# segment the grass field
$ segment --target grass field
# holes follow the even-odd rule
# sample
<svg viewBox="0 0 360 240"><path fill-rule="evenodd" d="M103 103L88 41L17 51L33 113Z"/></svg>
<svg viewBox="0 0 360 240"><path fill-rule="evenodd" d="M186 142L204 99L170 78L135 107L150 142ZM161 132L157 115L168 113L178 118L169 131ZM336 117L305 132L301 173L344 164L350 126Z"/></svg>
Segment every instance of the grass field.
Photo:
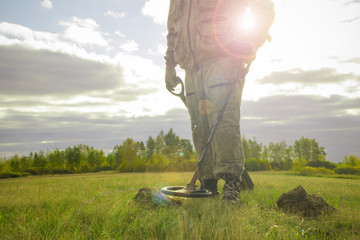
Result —
<svg viewBox="0 0 360 240"><path fill-rule="evenodd" d="M54 176L31 177L0 180L0 239L360 239L360 180L306 177L282 175L278 172L250 173L256 188L251 192L241 192L241 203L233 204L225 203L218 199L192 199L184 200L181 206L170 206L153 208L136 204L133 199L140 187L149 187L159 188L171 185L185 185L190 179L193 173L132 173L126 174L106 173ZM319 217L315 219L286 214L276 209L276 201L281 194L301 184L309 194L316 194L337 209L336 213Z"/></svg>

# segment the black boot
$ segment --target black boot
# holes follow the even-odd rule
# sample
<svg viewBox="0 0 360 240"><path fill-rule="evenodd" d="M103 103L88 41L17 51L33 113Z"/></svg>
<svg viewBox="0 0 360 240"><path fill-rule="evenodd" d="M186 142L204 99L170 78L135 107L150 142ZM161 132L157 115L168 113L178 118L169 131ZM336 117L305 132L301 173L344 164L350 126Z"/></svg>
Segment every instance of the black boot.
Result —
<svg viewBox="0 0 360 240"><path fill-rule="evenodd" d="M199 181L201 182L201 189L205 189L211 192L213 197L215 197L219 195L218 188L218 180L216 179L205 179L207 180L203 180Z"/></svg>
<svg viewBox="0 0 360 240"><path fill-rule="evenodd" d="M234 175L230 174L226 174L225 177L225 184L223 188L223 194L224 192L223 199L224 200L234 202L239 201L240 185L240 181Z"/></svg>

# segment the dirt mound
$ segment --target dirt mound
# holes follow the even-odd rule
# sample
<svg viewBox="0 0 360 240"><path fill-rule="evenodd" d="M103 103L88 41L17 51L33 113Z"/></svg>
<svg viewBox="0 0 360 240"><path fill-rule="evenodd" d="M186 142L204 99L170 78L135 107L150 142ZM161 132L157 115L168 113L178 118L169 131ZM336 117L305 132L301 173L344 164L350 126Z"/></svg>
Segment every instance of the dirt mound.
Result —
<svg viewBox="0 0 360 240"><path fill-rule="evenodd" d="M323 199L317 196L313 195L308 195L304 188L300 185L287 193L283 193L279 198L277 202L278 208L283 210L284 212L294 214L298 214L304 217L315 217L322 214L327 213L331 213L335 211L335 208L326 203Z"/></svg>

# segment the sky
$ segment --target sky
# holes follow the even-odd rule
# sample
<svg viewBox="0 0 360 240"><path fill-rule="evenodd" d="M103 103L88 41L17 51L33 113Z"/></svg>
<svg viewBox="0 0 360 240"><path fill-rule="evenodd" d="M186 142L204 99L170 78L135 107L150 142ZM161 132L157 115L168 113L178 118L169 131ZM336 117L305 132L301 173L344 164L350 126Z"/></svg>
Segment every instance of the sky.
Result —
<svg viewBox="0 0 360 240"><path fill-rule="evenodd" d="M149 136L155 137L161 130L167 131L171 128L182 138L191 139L190 120L186 109L180 100L167 92L164 81L165 65L163 57L166 50L166 25L169 0L0 0L0 157L8 157L16 154L27 155L31 152L61 149L83 143L109 153L116 144L120 144L129 137L137 141L146 141ZM289 146L302 137L313 138L325 149L328 161L341 162L344 156L350 154L360 156L360 33L360 0L274 0L276 16L270 32L273 40L260 48L247 76L241 106L241 132L248 138L255 138L264 145L285 140ZM183 77L185 72L177 68L179 76Z"/></svg>

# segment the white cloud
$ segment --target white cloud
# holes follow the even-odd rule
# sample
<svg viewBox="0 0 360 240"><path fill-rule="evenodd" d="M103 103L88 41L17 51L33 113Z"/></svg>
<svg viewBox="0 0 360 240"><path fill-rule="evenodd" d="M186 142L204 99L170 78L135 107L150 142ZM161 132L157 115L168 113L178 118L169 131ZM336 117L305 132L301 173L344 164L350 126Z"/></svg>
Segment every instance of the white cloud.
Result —
<svg viewBox="0 0 360 240"><path fill-rule="evenodd" d="M115 18L122 18L126 16L126 13L124 12L119 12L121 13L111 11L107 11L104 15L105 16L107 16Z"/></svg>
<svg viewBox="0 0 360 240"><path fill-rule="evenodd" d="M3 21L0 25L0 45L9 45L18 44L30 47L36 49L48 49L54 51L58 51L61 49L68 49L65 51L69 52L74 53L74 48L69 45L67 45L63 42L60 41L57 34L49 33L47 32L35 31L29 28L16 24L8 23ZM71 51L70 48L73 48Z"/></svg>
<svg viewBox="0 0 360 240"><path fill-rule="evenodd" d="M185 108L180 100L166 91L164 78L165 74L163 68L160 67L154 64L152 60L130 54L125 54L121 53L115 57L116 61L123 67L123 78L127 85L133 85L138 89L144 89L148 94L142 94L137 100L132 102L127 105L126 116L153 116L162 115L166 112L174 108Z"/></svg>
<svg viewBox="0 0 360 240"><path fill-rule="evenodd" d="M58 25L65 27L64 37L75 42L80 44L91 45L96 45L101 47L105 47L109 44L104 38L99 30L99 26L94 20L90 19L81 19L76 17L72 17L70 21L60 21Z"/></svg>
<svg viewBox="0 0 360 240"><path fill-rule="evenodd" d="M122 44L121 44L120 48L125 51L128 52L134 52L139 50L139 45L133 40L128 40L126 41Z"/></svg>
<svg viewBox="0 0 360 240"><path fill-rule="evenodd" d="M169 2L171 1L157 0L150 0L148 1L147 1L142 9L142 13L144 16L148 16L152 18L154 22L158 23L159 24L166 25L167 21L168 12L169 8Z"/></svg>
<svg viewBox="0 0 360 240"><path fill-rule="evenodd" d="M115 31L115 35L120 37L124 38L127 36L119 31Z"/></svg>
<svg viewBox="0 0 360 240"><path fill-rule="evenodd" d="M43 8L52 9L53 7L53 3L49 0L43 0L41 3L41 5Z"/></svg>
<svg viewBox="0 0 360 240"><path fill-rule="evenodd" d="M121 88L112 88L111 92L105 94L108 101L111 101L105 107L101 105L101 110L111 115L142 116L146 115L149 116L161 115L165 112L175 107L183 108L181 101L169 94L164 87L164 69L155 64L152 60L135 54L139 49L138 43L133 40L124 40L120 46L115 42L109 40L109 46L115 49L111 51L117 51L118 55L114 57L107 55L106 48L102 48L104 54L97 53L93 52L93 46L89 46L85 44L79 44L68 38L63 36L67 33L52 33L35 31L29 28L20 25L7 23L0 23L0 45L12 45L16 44L30 49L45 50L74 56L103 63L111 64L118 68L120 65L123 70L122 74L125 82ZM27 71L34 70L33 79L38 81L50 78L46 81L63 82L48 74L45 78L40 68L36 68L41 65L37 63L35 65L27 64L22 64L32 68ZM63 66L64 74L56 73L55 75L61 78L69 72L69 65L73 64L73 61L65 60L70 63ZM97 24L91 21L83 22L84 28L96 29ZM62 22L66 26L65 30L73 26L68 22ZM46 69L54 70L54 67L46 67ZM23 56L22 52L15 55ZM117 46L111 46L114 42ZM90 47L91 53L86 47ZM61 64L50 64L60 66ZM35 71L39 71L38 75ZM81 21L80 22L76 25L80 25ZM54 55L49 54L49 57ZM30 79L28 77L23 79ZM20 72L25 73L25 71Z"/></svg>
<svg viewBox="0 0 360 240"><path fill-rule="evenodd" d="M26 27L19 25L5 22L1 22L3 23L0 23L0 34L3 35L8 36L12 39L17 38L15 39L22 40L27 39L31 37L36 38L36 36L32 30Z"/></svg>
<svg viewBox="0 0 360 240"><path fill-rule="evenodd" d="M70 41L66 38L64 38L64 34L60 33L56 34L47 32L35 31L29 28L16 24L2 22L0 25L0 45L13 45L15 44L35 49L39 49L48 50L55 52L64 53L77 56L83 58L98 61L111 63L111 59L105 55L101 55L93 53L89 53L86 49L82 48L85 46L79 46Z"/></svg>
<svg viewBox="0 0 360 240"><path fill-rule="evenodd" d="M148 59L138 56L129 54L125 54L121 53L115 57L116 61L119 62L124 69L124 80L129 83L140 84L146 87L158 87L159 76L165 76L162 68L154 64L153 60Z"/></svg>
<svg viewBox="0 0 360 240"><path fill-rule="evenodd" d="M159 44L158 43L157 48L156 50L150 49L148 49L148 53L154 55L160 56L164 56L166 52L167 48L168 47L164 44Z"/></svg>

